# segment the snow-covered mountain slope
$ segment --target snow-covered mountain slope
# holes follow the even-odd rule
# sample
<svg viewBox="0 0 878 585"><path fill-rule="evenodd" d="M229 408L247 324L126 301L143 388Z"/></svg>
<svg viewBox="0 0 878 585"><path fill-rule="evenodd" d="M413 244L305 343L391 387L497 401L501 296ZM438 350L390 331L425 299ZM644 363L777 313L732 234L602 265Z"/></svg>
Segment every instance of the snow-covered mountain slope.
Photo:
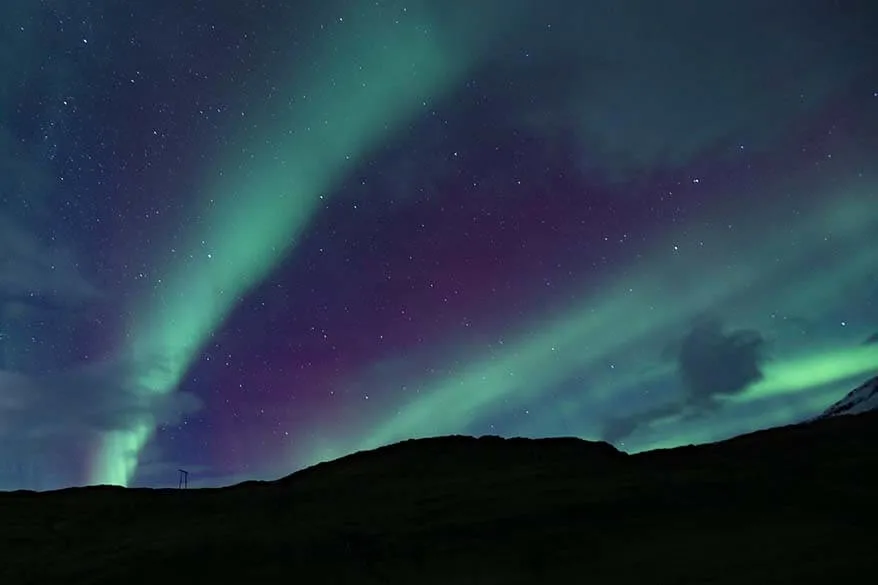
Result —
<svg viewBox="0 0 878 585"><path fill-rule="evenodd" d="M878 410L878 377L875 377L850 392L843 398L826 409L818 418L823 418L842 415L855 414L873 410Z"/></svg>

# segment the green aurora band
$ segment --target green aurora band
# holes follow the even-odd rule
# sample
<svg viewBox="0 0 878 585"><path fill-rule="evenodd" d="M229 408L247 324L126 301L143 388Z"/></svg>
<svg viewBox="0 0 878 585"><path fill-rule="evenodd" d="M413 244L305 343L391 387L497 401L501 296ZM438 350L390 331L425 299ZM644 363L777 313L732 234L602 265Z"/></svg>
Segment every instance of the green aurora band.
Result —
<svg viewBox="0 0 878 585"><path fill-rule="evenodd" d="M370 404L357 419L373 421L364 427L353 425L347 436L319 437L290 447L288 468L407 438L458 432L498 412L528 409L540 395L584 373L590 384L580 394L553 401L551 411L534 409L520 433L538 435L546 428L570 428L589 411L597 421L620 396L644 396L644 410L657 404L643 389L674 379L674 364L661 357L662 348L698 316L717 311L732 325L785 335L772 315L804 316L866 281L878 266L873 239L878 230L874 182L865 179L846 186L774 185L769 188L824 194L809 206L791 200L756 214L737 203L734 192L710 201L727 201L652 246L642 259L623 267L597 287L592 282L565 310L535 314L504 333L504 343L474 354L448 356L445 376L421 377L408 385L419 389L399 405ZM350 170L443 95L454 90L471 70L483 63L513 21L507 8L485 5L460 23L421 14L410 4L401 25L384 10L368 23L360 16L327 27L323 41L309 48L313 69L278 72L278 95L290 96L282 105L266 99L265 116L246 113L225 150L201 180L194 222L174 256L159 263L162 284L134 308L129 351L133 363L142 364L131 384L156 397L175 391L204 344L244 296L257 286L294 248L299 237ZM877 369L878 345L860 346L858 336L873 332L851 327L824 345L798 340L764 365L764 379L726 401L725 408L743 411L747 416L711 419L709 426L671 416L653 422L632 437L625 449L638 450L708 440L809 415L833 400L852 382ZM145 418L125 430L106 434L92 462L90 482L127 485L136 471L140 454L153 435L155 421ZM576 427L570 433L594 439L599 429Z"/></svg>
<svg viewBox="0 0 878 585"><path fill-rule="evenodd" d="M563 312L537 316L503 338L507 341L476 359L451 359L450 375L421 382L419 392L400 408L375 416L376 424L344 442L317 437L310 446L289 454L291 461L313 463L408 438L455 433L500 411L524 411L537 397L584 372L591 383L577 397L553 401L551 410L532 413L520 434L537 437L547 429L570 428L587 412L597 419L621 395L642 394L657 382L674 380L675 366L661 356L662 349L699 316L718 311L736 325L771 331L778 324L771 314L804 315L870 280L878 266L873 234L878 233L877 199L865 179L806 209L783 206L753 214L729 204L704 219L702 234L691 226L661 242L637 264L625 267L615 280ZM764 379L724 401L728 409L750 408L742 417L712 417L709 424L685 421L677 414L656 421L623 445L626 450L634 451L708 441L809 416L826 407L865 376L878 371L878 344L862 345L869 323L863 328L848 327L847 335L818 348L798 343L794 353L774 356L763 368ZM599 428L574 428L570 434L593 439L600 435ZM646 398L646 406L656 406L655 399ZM760 240L747 239L754 234L765 234ZM728 230L730 216L738 225ZM782 400L795 393L795 400Z"/></svg>
<svg viewBox="0 0 878 585"><path fill-rule="evenodd" d="M203 182L204 197L195 213L201 218L178 257L171 259L154 294L133 312L136 316L130 328L132 363L143 364L132 383L139 391L158 396L175 390L201 348L242 297L258 285L291 250L306 227L350 169L441 96L461 83L467 73L489 54L490 45L500 27L487 26L483 17L491 12L490 3L453 25L447 13L442 21L415 7L416 1L394 11L389 6L359 8L374 11L374 17L336 18L310 52L313 69L282 72L276 78L289 80L284 89L289 99L281 108L267 107L268 116L243 117L236 148L222 156ZM139 455L154 433L155 420L144 418L128 429L105 434L90 466L91 483L127 485L136 471Z"/></svg>

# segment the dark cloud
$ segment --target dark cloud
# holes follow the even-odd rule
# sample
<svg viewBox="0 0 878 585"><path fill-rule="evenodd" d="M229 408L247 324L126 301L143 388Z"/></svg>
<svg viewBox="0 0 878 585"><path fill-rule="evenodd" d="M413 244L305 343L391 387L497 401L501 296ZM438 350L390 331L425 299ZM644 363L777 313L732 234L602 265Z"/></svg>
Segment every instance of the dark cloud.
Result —
<svg viewBox="0 0 878 585"><path fill-rule="evenodd" d="M0 490L6 483L45 489L54 485L75 483L87 473L73 465L71 461L88 461L100 433L131 428L147 420L151 424L173 424L201 407L201 403L193 394L177 392L158 394L146 387L138 376L145 372L161 376L166 365L163 357L149 356L137 359L119 357L92 362L62 359L69 344L64 328L78 319L79 309L104 300L103 295L82 273L78 259L72 250L59 245L53 238L41 237L38 230L7 215L0 215ZM45 343L33 346L28 343L39 331ZM40 323L48 323L49 327L36 327Z"/></svg>
<svg viewBox="0 0 878 585"><path fill-rule="evenodd" d="M38 222L28 222L0 213L0 371L44 373L63 370L78 362L83 352L74 342L74 333L91 326L92 309L99 308L106 296L84 275L79 257L70 247L61 244L58 237L46 229L41 231L35 228Z"/></svg>
<svg viewBox="0 0 878 585"><path fill-rule="evenodd" d="M101 362L50 375L36 376L0 370L0 489L9 486L47 489L87 481L89 474L87 467L101 433L127 429L146 420L151 424L176 424L183 417L200 409L201 401L193 394L181 392L155 394L138 384L133 375L137 365L117 362Z"/></svg>
<svg viewBox="0 0 878 585"><path fill-rule="evenodd" d="M875 22L875 9L839 9L823 2L792 8L776 2L634 2L621 9L616 2L597 0L572 6L570 2L542 2L528 32L526 49L519 43L492 68L501 92L517 102L510 106L517 124L523 123L538 133L570 135L580 144L586 168L600 168L622 178L657 168L682 167L710 150L722 149L732 155L743 144L748 152L770 146L800 119L832 98L832 91L866 74L871 54L873 33L865 23Z"/></svg>
<svg viewBox="0 0 878 585"><path fill-rule="evenodd" d="M682 340L677 357L678 372L686 391L686 399L689 404L699 408L709 407L717 397L733 395L743 392L750 385L762 379L763 375L761 367L765 360L765 340L759 332L751 330L724 331L722 323L715 319L705 319L698 322Z"/></svg>
<svg viewBox="0 0 878 585"><path fill-rule="evenodd" d="M623 440L643 426L661 419L672 417L697 418L721 408L720 398L742 393L750 386L763 378L762 366L766 359L766 340L757 330L725 330L722 322L715 318L702 318L697 321L678 344L668 346L663 355L676 361L678 375L682 384L683 394L679 402L664 405L627 416L614 418L604 421L603 439L615 443Z"/></svg>
<svg viewBox="0 0 878 585"><path fill-rule="evenodd" d="M678 404L671 404L654 408L637 413L617 417L613 417L604 421L603 434L602 439L611 443L617 444L622 442L636 431L641 426L668 416L674 415L680 412L682 405Z"/></svg>
<svg viewBox="0 0 878 585"><path fill-rule="evenodd" d="M21 223L0 214L0 305L12 302L48 308L77 308L101 298L101 293L82 273L75 255L70 249L50 244Z"/></svg>
<svg viewBox="0 0 878 585"><path fill-rule="evenodd" d="M876 332L876 333L867 338L864 342L864 345L878 344L878 332Z"/></svg>
<svg viewBox="0 0 878 585"><path fill-rule="evenodd" d="M192 394L180 392L157 394L139 385L132 376L135 371L141 371L133 364L121 364L117 362L103 362L41 377L0 370L0 441L10 437L29 438L68 437L72 435L87 436L94 433L126 429L149 416L158 424L172 424L178 422L182 416L198 410L202 403Z"/></svg>
<svg viewBox="0 0 878 585"><path fill-rule="evenodd" d="M672 403L625 415L606 418L602 423L601 439L620 447L624 447L624 441L641 428L652 423L669 417L680 416L687 412L687 406L682 402Z"/></svg>

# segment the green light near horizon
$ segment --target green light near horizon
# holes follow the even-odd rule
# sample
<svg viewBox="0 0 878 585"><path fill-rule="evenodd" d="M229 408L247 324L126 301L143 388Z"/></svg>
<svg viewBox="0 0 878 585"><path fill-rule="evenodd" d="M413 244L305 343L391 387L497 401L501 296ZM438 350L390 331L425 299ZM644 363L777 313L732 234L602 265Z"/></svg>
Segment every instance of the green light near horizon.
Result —
<svg viewBox="0 0 878 585"><path fill-rule="evenodd" d="M283 109L263 112L243 120L232 143L245 148L226 153L207 173L203 183L206 196L194 211L202 217L180 248L181 255L161 266L162 284L134 310L129 349L133 363L150 364L137 372L133 385L157 396L174 391L209 336L225 319L240 299L258 285L295 246L302 233L352 167L423 111L426 105L453 88L479 59L490 36L473 24L456 31L434 29L429 20L417 22L414 10L407 11L406 22L398 23L377 8L373 20L359 15L349 27L330 32L325 43L313 47L315 71L281 71L289 101ZM106 434L94 460L90 478L93 483L127 484L136 470L139 453L153 435L153 421L143 420L128 430Z"/></svg>
<svg viewBox="0 0 878 585"><path fill-rule="evenodd" d="M749 400L800 392L818 388L834 383L872 374L878 371L878 346L874 344L842 349L831 349L814 354L798 356L779 362L765 364L765 378L751 387L746 394L736 397L735 400Z"/></svg>
<svg viewBox="0 0 878 585"><path fill-rule="evenodd" d="M878 230L878 218L871 211L873 203L859 186L796 213L786 229L802 236L796 239L774 228L776 217L751 218L743 208L730 221L749 222L745 234L760 234L760 239L714 230L686 238L681 234L667 234L663 252L654 252L639 263L620 268L618 277L566 310L531 317L505 334L502 349L494 348L467 360L451 356L450 375L420 380L420 392L389 414L377 414L373 423L345 440L317 437L310 448L289 454L292 459L311 463L408 438L457 433L498 412L525 408L539 397L583 371L592 383L575 399L569 399L562 409L584 413L586 408L601 410L617 392L648 389L654 382L672 380L675 370L659 356L667 343L685 331L696 317L714 311L735 316L731 327L769 326L777 306L812 307L869 278L878 265L872 242ZM878 355L874 346L860 347L853 341L850 346L811 349L802 345L769 361L764 368L765 379L733 400L745 403L794 392L807 393L878 370ZM789 422L780 410L758 419L749 414L747 420L757 427L767 420ZM815 273L808 260L832 256L839 260ZM694 239L704 244L683 246L675 252L673 242L690 242ZM595 439L594 427L581 429L579 435ZM557 420L565 413L554 409L545 420ZM806 399L808 406L820 402Z"/></svg>

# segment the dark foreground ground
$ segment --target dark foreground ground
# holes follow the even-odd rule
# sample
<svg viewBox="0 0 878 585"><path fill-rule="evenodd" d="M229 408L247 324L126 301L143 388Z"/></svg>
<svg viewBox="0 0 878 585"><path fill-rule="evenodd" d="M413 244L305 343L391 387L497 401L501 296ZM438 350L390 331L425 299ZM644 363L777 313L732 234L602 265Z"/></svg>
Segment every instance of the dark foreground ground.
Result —
<svg viewBox="0 0 878 585"><path fill-rule="evenodd" d="M878 412L755 433L721 443L627 456L606 445L570 439L533 440L451 437L408 442L314 467L273 483L254 483L216 490L128 490L117 488L85 488L38 494L26 492L0 493L0 585L291 583L450 585L533 584L831 584L875 582L878 553Z"/></svg>

